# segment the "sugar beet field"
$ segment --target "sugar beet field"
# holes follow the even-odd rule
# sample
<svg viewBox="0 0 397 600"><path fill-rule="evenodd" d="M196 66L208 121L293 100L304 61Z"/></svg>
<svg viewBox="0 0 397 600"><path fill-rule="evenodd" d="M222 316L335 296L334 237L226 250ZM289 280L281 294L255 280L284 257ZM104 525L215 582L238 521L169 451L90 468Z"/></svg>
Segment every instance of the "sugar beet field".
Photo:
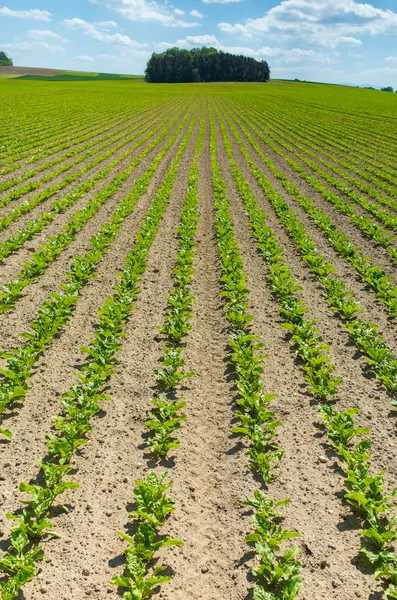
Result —
<svg viewBox="0 0 397 600"><path fill-rule="evenodd" d="M154 596L164 600L340 600L397 598L396 416L397 398L397 197L396 96L368 90L300 83L152 85L141 82L31 82L1 81L0 198L1 319L0 430L0 587L1 600L144 599Z"/></svg>

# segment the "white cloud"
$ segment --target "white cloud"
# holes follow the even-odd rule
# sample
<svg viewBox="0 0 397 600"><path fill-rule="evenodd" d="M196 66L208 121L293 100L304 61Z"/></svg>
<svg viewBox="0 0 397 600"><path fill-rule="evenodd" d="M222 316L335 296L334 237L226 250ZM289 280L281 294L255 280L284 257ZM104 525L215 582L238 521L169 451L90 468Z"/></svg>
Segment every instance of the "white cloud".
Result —
<svg viewBox="0 0 397 600"><path fill-rule="evenodd" d="M0 16L3 16L19 18L27 20L40 21L51 21L51 13L45 10L34 9L24 10L12 10L6 7L0 7Z"/></svg>
<svg viewBox="0 0 397 600"><path fill-rule="evenodd" d="M258 49L254 49L249 47L225 45L213 35L206 34L198 36L186 36L185 38L177 40L174 44L165 42L161 42L155 46L159 49L164 50L175 46L180 48L189 49L199 46L210 46L222 51L234 54L248 56L262 60L274 59L275 64L335 64L336 60L335 56L332 57L320 52L316 52L311 49L306 50L301 48L285 49L278 47L271 47L265 46Z"/></svg>
<svg viewBox="0 0 397 600"><path fill-rule="evenodd" d="M393 63L397 63L397 56L389 56L385 58L385 62Z"/></svg>
<svg viewBox="0 0 397 600"><path fill-rule="evenodd" d="M95 59L91 56L85 55L79 55L72 57L71 61L72 60L74 62L93 62L94 60Z"/></svg>
<svg viewBox="0 0 397 600"><path fill-rule="evenodd" d="M200 18L200 19L204 18L204 15L195 9L194 9L189 12L190 15L196 18Z"/></svg>
<svg viewBox="0 0 397 600"><path fill-rule="evenodd" d="M118 27L117 23L114 21L102 21L98 22L93 23L99 28L107 30L112 29L114 29Z"/></svg>
<svg viewBox="0 0 397 600"><path fill-rule="evenodd" d="M68 42L69 41L65 39L61 37L61 36L50 30L49 30L32 29L27 32L26 37L29 39L41 41L40 40L50 39L64 42Z"/></svg>
<svg viewBox="0 0 397 600"><path fill-rule="evenodd" d="M39 48L43 48L51 52L66 52L65 48L57 45L50 44L46 42L42 41L38 42L35 42L34 46Z"/></svg>
<svg viewBox="0 0 397 600"><path fill-rule="evenodd" d="M71 30L78 30L98 41L104 42L106 43L137 48L140 47L148 47L148 44L136 42L128 36L117 33L115 34L110 34L105 32L100 29L101 23L90 23L79 18L65 19L63 23L65 27ZM102 27L104 29L103 24Z"/></svg>
<svg viewBox="0 0 397 600"><path fill-rule="evenodd" d="M205 3L210 4L224 4L240 2L243 0L201 0Z"/></svg>
<svg viewBox="0 0 397 600"><path fill-rule="evenodd" d="M32 44L25 42L15 42L13 43L9 43L3 44L1 45L2 49L7 50L23 50L30 49L32 48Z"/></svg>
<svg viewBox="0 0 397 600"><path fill-rule="evenodd" d="M185 15L185 11L181 10L182 9L175 8L174 11L175 14L181 16Z"/></svg>
<svg viewBox="0 0 397 600"><path fill-rule="evenodd" d="M241 24L232 25L228 23L222 22L218 24L218 28L222 31L228 33L233 33L241 35L242 37L246 39L250 39L253 37L251 33L250 34L246 27Z"/></svg>
<svg viewBox="0 0 397 600"><path fill-rule="evenodd" d="M348 36L340 36L340 37L333 40L330 46L331 47L336 47L341 45L346 46L357 47L362 46L362 41L356 38Z"/></svg>
<svg viewBox="0 0 397 600"><path fill-rule="evenodd" d="M66 52L65 48L61 46L54 44L49 43L45 41L34 39L31 41L25 41L22 39L15 37L13 42L11 43L2 44L1 47L6 50L18 51L19 50L31 50L43 48L51 52Z"/></svg>
<svg viewBox="0 0 397 600"><path fill-rule="evenodd" d="M325 47L334 48L340 45L360 46L362 41L356 37L360 35L373 35L397 32L397 13L390 10L385 10L376 8L370 4L364 4L351 0L282 0L278 5L267 11L263 17L255 19L249 19L244 23L231 24L227 23L219 23L218 27L223 31L232 34L277 36L279 40L281 35L286 39L297 39Z"/></svg>
<svg viewBox="0 0 397 600"><path fill-rule="evenodd" d="M215 36L211 35L202 35L198 36L188 36L182 40L178 40L175 44L175 46L180 47L190 48L196 46L207 46L220 47L220 43Z"/></svg>
<svg viewBox="0 0 397 600"><path fill-rule="evenodd" d="M187 21L179 19L180 14L175 11L180 11L160 2L148 0L88 0L93 4L101 4L112 10L123 17L136 22L141 21L154 22L169 27L196 27L201 25L200 23Z"/></svg>

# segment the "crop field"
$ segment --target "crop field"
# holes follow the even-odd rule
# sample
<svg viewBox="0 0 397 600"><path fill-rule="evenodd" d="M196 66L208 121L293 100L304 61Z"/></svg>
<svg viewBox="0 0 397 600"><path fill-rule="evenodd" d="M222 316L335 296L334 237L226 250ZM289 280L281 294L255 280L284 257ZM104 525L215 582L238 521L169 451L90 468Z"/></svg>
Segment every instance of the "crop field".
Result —
<svg viewBox="0 0 397 600"><path fill-rule="evenodd" d="M151 85L137 79L113 81L30 81L4 78L0 82L1 121L0 146L0 594L1 600L145 599L155 596L163 600L376 600L397 598L397 493L394 489L397 473L397 276L397 96L374 91L304 83Z"/></svg>

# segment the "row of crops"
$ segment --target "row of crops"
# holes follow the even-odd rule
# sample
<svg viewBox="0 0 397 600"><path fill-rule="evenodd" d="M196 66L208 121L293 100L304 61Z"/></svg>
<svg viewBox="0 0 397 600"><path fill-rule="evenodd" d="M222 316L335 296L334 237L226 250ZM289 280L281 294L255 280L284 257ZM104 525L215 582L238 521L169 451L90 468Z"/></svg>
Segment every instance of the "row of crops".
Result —
<svg viewBox="0 0 397 600"><path fill-rule="evenodd" d="M158 594L163 598L219 598L266 600L331 597L397 598L397 541L395 423L397 400L397 346L394 333L397 304L396 260L397 190L394 137L387 106L374 108L363 90L330 89L328 100L314 88L277 86L201 85L150 88L129 82L48 84L6 81L1 88L7 120L0 137L0 253L1 291L0 448L0 585L1 599L50 597L146 599ZM202 306L211 317L197 331ZM323 496L333 509L317 515Z"/></svg>

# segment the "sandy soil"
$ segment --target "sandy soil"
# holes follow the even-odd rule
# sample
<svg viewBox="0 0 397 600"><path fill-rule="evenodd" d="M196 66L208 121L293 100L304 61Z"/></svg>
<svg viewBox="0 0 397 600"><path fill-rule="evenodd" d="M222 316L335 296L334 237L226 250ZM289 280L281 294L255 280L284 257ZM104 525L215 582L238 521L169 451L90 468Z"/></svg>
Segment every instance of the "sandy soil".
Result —
<svg viewBox="0 0 397 600"><path fill-rule="evenodd" d="M17 600L72 600L118 598L122 594L108 582L113 575L122 573L124 543L115 532L128 529L134 479L142 478L151 469L168 470L177 509L165 526L163 532L186 542L183 548L168 549L160 554L173 578L163 586L158 597L163 600L251 600L253 556L243 539L251 529L250 516L242 502L258 487L247 466L244 444L233 433L236 391L228 369L227 323L221 295L221 277L214 224L214 204L209 147L209 121L199 162L199 201L200 219L197 231L192 292L194 298L192 328L186 340L186 368L196 373L179 392L186 404L187 421L179 433L181 448L168 460L154 467L144 451L144 423L155 387L154 369L158 366L164 340L159 330L164 320L178 240L177 231L198 132L198 123L183 155L168 206L151 249L135 309L126 325L115 373L108 385L110 400L93 422L87 445L74 455L72 478L81 488L65 493L62 499L70 508L70 514L53 514L54 527L62 538L44 541L46 555L37 578L26 585ZM270 291L267 266L257 250L234 180L217 124L219 162L226 185L236 237L247 274L252 330L266 345L263 380L266 391L277 395L271 406L283 423L278 433L278 443L286 451L277 480L269 486L269 493L277 499L292 498L285 512L285 526L299 531L304 588L300 600L382 600L382 587L359 555L361 525L343 499L344 481L334 453L322 431L316 405L304 382L301 362L297 358L279 318L278 303ZM8 412L6 422L15 435L11 442L0 442L0 550L8 548L11 523L4 516L20 507L19 482L34 479L39 471L35 460L46 453L45 436L51 429L53 416L61 411L58 398L76 382L76 371L85 361L80 347L89 344L98 322L98 310L116 286L127 254L149 206L165 176L181 142L182 133L161 162L147 190L96 267L96 278L83 288L72 318L40 358L30 380L26 400ZM352 343L340 320L330 309L319 284L255 180L234 139L230 135L234 156L285 253L285 259L302 288L299 294L308 309L307 317L316 321L336 365L336 375L343 377L339 402L342 408L359 407L358 424L372 428L374 470L387 466L390 488L397 476L397 445L389 395L374 377L368 375L365 359ZM15 308L0 319L1 351L20 345L20 333L29 329L39 307L65 280L73 258L87 250L89 240L109 218L168 138L153 150L41 276L27 288ZM364 308L363 318L377 324L393 352L397 355L397 342L391 320L349 263L342 258L295 200L285 190L250 147L250 155L302 222L322 254L334 265L336 275L345 281ZM388 256L309 186L275 153L260 141L265 154L320 207L332 217L336 225L392 276L397 274ZM58 234L70 218L150 143L151 139L116 168L103 182L0 265L0 279L3 284L17 276L25 260L49 237ZM47 208L57 195L0 234L2 241ZM135 120L132 113L126 122L126 135ZM188 111L192 101L191 96L182 106ZM209 97L200 98L204 110Z"/></svg>

